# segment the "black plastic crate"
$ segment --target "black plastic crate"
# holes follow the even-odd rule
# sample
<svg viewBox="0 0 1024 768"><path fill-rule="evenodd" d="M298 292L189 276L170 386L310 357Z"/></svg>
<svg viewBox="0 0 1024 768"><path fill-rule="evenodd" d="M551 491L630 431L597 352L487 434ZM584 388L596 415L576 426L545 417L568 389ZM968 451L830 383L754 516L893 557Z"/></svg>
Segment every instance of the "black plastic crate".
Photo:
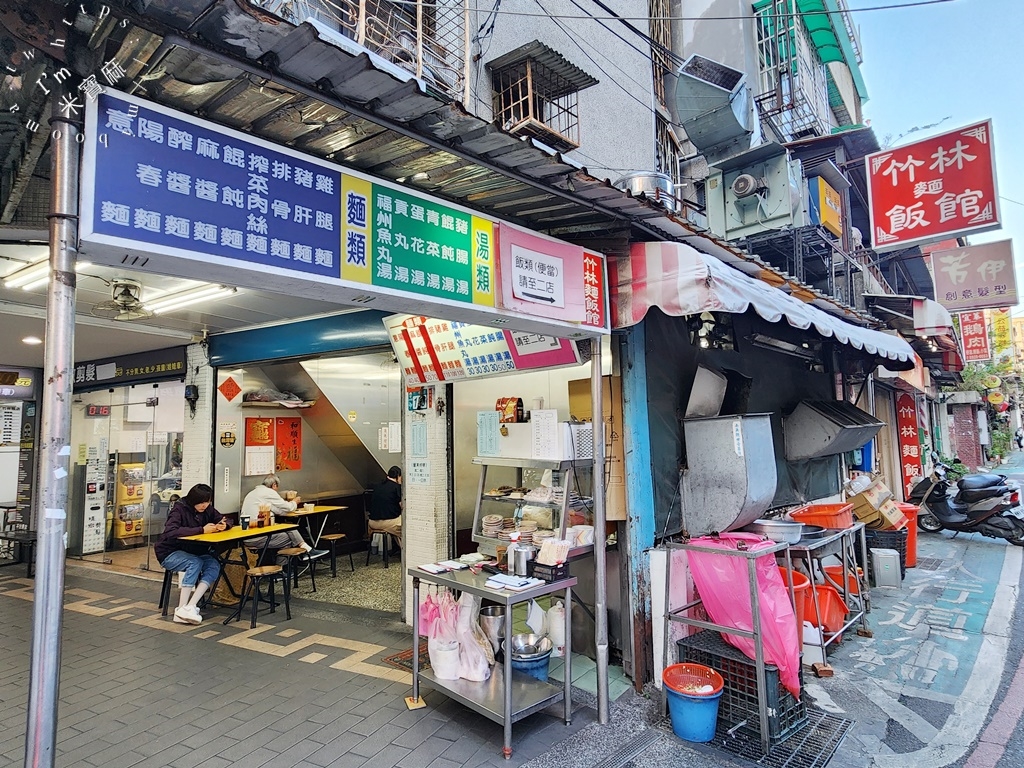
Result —
<svg viewBox="0 0 1024 768"><path fill-rule="evenodd" d="M533 560L527 562L527 567L528 575L532 577L541 579L548 582L560 581L569 577L569 567L568 563L563 563L555 565L549 565L541 564Z"/></svg>
<svg viewBox="0 0 1024 768"><path fill-rule="evenodd" d="M865 575L873 581L873 557L870 550L874 548L896 550L899 554L901 573L901 579L906 577L906 557L908 530L904 528L899 530L879 530L865 529L865 537L868 550L868 563L866 567L861 561L861 554L858 546L857 555L858 564L865 569Z"/></svg>
<svg viewBox="0 0 1024 768"><path fill-rule="evenodd" d="M741 729L753 737L760 738L760 719L758 703L756 664L740 651L724 641L718 632L703 631L677 641L678 658L680 662L698 663L713 668L722 675L724 682L723 692L719 705L719 722L731 728L742 723ZM774 745L783 741L807 724L808 716L805 705L782 686L777 666L765 664L766 698L768 713L769 742Z"/></svg>

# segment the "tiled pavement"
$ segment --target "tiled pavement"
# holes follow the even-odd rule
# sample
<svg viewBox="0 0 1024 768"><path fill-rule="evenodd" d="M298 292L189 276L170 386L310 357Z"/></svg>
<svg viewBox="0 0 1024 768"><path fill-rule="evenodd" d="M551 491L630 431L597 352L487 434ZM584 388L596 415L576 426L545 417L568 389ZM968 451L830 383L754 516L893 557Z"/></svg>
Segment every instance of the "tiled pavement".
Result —
<svg viewBox="0 0 1024 768"><path fill-rule="evenodd" d="M410 674L383 663L381 658L410 647L408 628L379 614L354 610L336 611L311 602L297 608L290 623L282 616L262 616L255 631L245 621L225 627L217 620L218 610L200 627L173 624L155 611L158 584L69 569L65 602L56 765L60 766L149 767L232 766L297 767L400 766L404 768L523 765L594 721L597 713L584 703L576 704L572 725L566 727L558 717L561 705L517 723L513 731L513 759L501 758L502 728L434 691L425 691L426 709L407 711L403 698L410 693ZM32 617L32 582L10 571L0 572L0 646L3 674L0 696L0 768L22 764Z"/></svg>
<svg viewBox="0 0 1024 768"><path fill-rule="evenodd" d="M409 628L384 614L297 600L292 621L263 614L255 631L244 621L224 628L219 610L199 628L173 624L154 609L160 584L68 566L56 765L91 768L223 766L455 768L459 766L521 766L525 768L580 768L599 765L717 767L744 764L723 752L679 741L659 723L658 703L628 691L611 706L611 724L598 726L592 696L575 689L572 726L562 724L559 705L514 725L512 760L501 759L502 728L438 693L425 689L426 709L407 711L403 698L410 693L410 675L381 661L411 646ZM935 535L919 540L919 558L940 569L912 568L902 589L872 590L874 639L852 638L835 653L836 677L805 682L820 706L855 723L830 764L839 768L950 765L963 757L983 725L1005 668L1006 622L994 621L989 609L1012 604L1021 575L1021 551L997 542ZM22 764L32 615L32 583L18 567L0 571L0 768ZM610 760L635 738L652 735L653 743L635 761ZM969 674L975 703L970 716L949 717ZM592 673L584 662L573 669L580 686ZM892 735L913 732L919 740L906 744ZM927 729L914 707L937 720Z"/></svg>

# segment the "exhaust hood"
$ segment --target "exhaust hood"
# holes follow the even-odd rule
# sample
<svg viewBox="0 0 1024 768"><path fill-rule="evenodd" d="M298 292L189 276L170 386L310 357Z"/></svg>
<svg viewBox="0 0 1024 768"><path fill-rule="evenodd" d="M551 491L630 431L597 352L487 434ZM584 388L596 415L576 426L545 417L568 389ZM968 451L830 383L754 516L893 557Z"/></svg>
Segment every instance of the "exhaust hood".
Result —
<svg viewBox="0 0 1024 768"><path fill-rule="evenodd" d="M844 401L802 401L789 416L784 418L785 455L787 460L805 460L844 453L861 447L871 440L884 423L860 409Z"/></svg>

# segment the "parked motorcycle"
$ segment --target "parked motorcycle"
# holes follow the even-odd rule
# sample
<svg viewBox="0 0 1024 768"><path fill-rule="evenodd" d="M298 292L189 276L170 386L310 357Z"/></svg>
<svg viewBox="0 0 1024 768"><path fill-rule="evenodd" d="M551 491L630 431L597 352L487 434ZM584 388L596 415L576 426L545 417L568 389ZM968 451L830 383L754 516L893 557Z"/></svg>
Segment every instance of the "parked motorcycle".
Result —
<svg viewBox="0 0 1024 768"><path fill-rule="evenodd" d="M1020 492L1016 484L1000 474L978 474L966 475L957 482L956 491L951 490L947 475L948 467L937 461L930 476L920 481L912 490L909 501L919 504L918 526L922 531L935 532L945 529L956 532L979 533L992 538L1002 538L1017 546L1024 546L1024 519L1020 519Z"/></svg>

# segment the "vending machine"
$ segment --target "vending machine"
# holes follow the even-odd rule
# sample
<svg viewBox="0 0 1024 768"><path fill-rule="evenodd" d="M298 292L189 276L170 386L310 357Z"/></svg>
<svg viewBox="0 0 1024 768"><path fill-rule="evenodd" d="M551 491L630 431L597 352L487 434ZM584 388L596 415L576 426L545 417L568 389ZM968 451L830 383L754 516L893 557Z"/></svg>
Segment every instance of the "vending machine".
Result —
<svg viewBox="0 0 1024 768"><path fill-rule="evenodd" d="M143 536L146 494L145 471L145 462L120 463L116 473L115 496L114 539L119 540L123 547L136 543L124 541Z"/></svg>

